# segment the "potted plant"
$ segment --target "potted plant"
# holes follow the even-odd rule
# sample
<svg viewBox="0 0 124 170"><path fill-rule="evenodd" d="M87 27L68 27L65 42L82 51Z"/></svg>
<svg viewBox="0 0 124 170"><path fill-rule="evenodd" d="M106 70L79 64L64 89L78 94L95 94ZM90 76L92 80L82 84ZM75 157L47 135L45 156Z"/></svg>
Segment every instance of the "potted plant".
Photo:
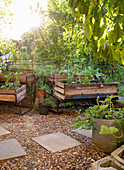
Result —
<svg viewBox="0 0 124 170"><path fill-rule="evenodd" d="M51 99L53 98L48 97L50 98L45 98L41 97L39 100L39 113L42 115L47 115L50 107L55 107L55 102Z"/></svg>
<svg viewBox="0 0 124 170"><path fill-rule="evenodd" d="M41 97L45 98L46 94L46 89L48 89L47 83L46 85L40 78L37 82L37 98L43 98Z"/></svg>
<svg viewBox="0 0 124 170"><path fill-rule="evenodd" d="M105 101L99 101L99 96L97 99L97 105L92 106L94 107L89 107L85 112L83 116L80 115L77 119L77 123L72 126L78 126L77 132L78 131L82 129L86 129L88 130L92 129L92 141L93 145L97 147L100 151L101 150L106 153L110 153L118 147L118 146L123 144L124 142L124 111L120 109L115 109L113 104L112 100L114 97L115 96L110 96L105 99Z"/></svg>

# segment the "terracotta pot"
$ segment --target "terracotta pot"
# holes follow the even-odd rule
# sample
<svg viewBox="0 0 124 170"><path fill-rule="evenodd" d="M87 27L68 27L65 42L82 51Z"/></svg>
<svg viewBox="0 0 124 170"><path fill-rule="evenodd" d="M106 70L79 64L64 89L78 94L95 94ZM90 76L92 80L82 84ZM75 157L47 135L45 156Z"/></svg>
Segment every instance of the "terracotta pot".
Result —
<svg viewBox="0 0 124 170"><path fill-rule="evenodd" d="M122 144L124 141L124 136L121 138L117 138L111 135L105 134L107 135L101 134L99 134L99 133L101 129L101 125L104 125L108 127L113 126L114 120L97 119L96 119L93 120L96 122L95 125L96 130L93 130L92 133L92 142L93 146L94 146L103 152L107 153L111 153L112 152L120 145L118 144ZM117 136L121 136L121 132L118 132L114 134ZM124 126L123 128L123 134L124 132Z"/></svg>
<svg viewBox="0 0 124 170"><path fill-rule="evenodd" d="M44 90L37 90L37 98L42 98L40 97L45 98L46 91Z"/></svg>

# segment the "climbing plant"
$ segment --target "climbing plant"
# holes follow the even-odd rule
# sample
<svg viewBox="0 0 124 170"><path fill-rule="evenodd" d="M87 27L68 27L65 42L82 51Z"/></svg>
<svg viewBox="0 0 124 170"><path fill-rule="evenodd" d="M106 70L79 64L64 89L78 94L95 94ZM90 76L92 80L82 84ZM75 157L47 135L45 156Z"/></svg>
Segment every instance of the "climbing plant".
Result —
<svg viewBox="0 0 124 170"><path fill-rule="evenodd" d="M99 58L102 61L110 61L110 62L115 64L115 63L119 62L124 64L124 0L68 0L68 3L71 8L71 12L77 22L80 20L83 22L84 37L81 40L85 42L85 48L89 50L92 49L95 56Z"/></svg>

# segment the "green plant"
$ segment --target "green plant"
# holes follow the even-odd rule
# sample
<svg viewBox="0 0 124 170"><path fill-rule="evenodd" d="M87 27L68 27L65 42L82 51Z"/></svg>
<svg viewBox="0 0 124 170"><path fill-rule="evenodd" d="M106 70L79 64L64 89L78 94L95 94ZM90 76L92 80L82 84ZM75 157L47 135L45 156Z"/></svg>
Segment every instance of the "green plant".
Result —
<svg viewBox="0 0 124 170"><path fill-rule="evenodd" d="M99 119L107 119L107 120L111 119L115 120L113 126L108 129L107 127L103 126L102 127L100 134L110 134L115 135L113 134L119 130L121 130L122 134L120 137L124 136L123 135L122 129L124 125L124 111L120 109L116 110L115 109L112 100L116 96L110 96L105 99L105 101L99 101L99 96L97 99L97 105L92 106L94 107L89 107L85 112L83 116L79 115L76 119L77 119L77 121L73 126L73 127L77 126L78 127L77 130L78 131L82 129L87 129L87 130L91 129L95 129L94 122L95 124L94 118Z"/></svg>
<svg viewBox="0 0 124 170"><path fill-rule="evenodd" d="M51 99L53 98L48 97L50 98L42 98L42 96L39 100L39 102L43 104L43 105L47 105L51 107L55 107L56 105L54 100Z"/></svg>
<svg viewBox="0 0 124 170"><path fill-rule="evenodd" d="M16 72L14 75L15 77L15 81L12 82L12 78L13 74L12 72L7 72L5 76L6 80L5 84L1 86L1 89L6 89L11 90L19 88L21 84L19 80L19 76L23 74L24 73L19 72L21 73Z"/></svg>
<svg viewBox="0 0 124 170"><path fill-rule="evenodd" d="M124 84L119 84L119 90L118 95L120 96L124 96Z"/></svg>

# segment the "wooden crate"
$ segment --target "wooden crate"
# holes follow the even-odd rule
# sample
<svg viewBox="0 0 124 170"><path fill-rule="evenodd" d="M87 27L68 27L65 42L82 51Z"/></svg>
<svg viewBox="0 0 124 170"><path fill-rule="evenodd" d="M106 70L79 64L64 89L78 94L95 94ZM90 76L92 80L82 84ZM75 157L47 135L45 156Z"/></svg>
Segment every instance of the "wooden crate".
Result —
<svg viewBox="0 0 124 170"><path fill-rule="evenodd" d="M33 73L31 73L26 75L24 74L25 75L20 75L19 78L20 83L25 83L23 84L33 82L35 78ZM5 82L6 80L5 74L0 74L0 80L1 82ZM13 73L11 80L12 81L16 81L16 77Z"/></svg>
<svg viewBox="0 0 124 170"><path fill-rule="evenodd" d="M13 72L21 72L25 74L33 73L34 71L34 69L25 68L27 69L20 69L14 68L10 71Z"/></svg>
<svg viewBox="0 0 124 170"><path fill-rule="evenodd" d="M93 83L87 84L68 84L61 82L55 82L55 90L54 95L60 99L64 100L67 99L78 99L97 98L97 96L101 97L102 98L107 96L108 95L117 95L118 91L118 83L95 83L91 84Z"/></svg>
<svg viewBox="0 0 124 170"><path fill-rule="evenodd" d="M68 76L68 75L54 74L50 74L49 78L48 76L48 81L52 83L56 83L54 82L59 81L62 82L60 81L65 81Z"/></svg>
<svg viewBox="0 0 124 170"><path fill-rule="evenodd" d="M49 78L48 76L48 81L52 83L55 83L57 81L62 82L67 80L65 79L69 76L68 75L54 74L50 74ZM83 75L78 75L80 76L76 75L73 75L74 80L76 80L80 79L82 81L83 80L85 76Z"/></svg>
<svg viewBox="0 0 124 170"><path fill-rule="evenodd" d="M0 89L0 101L9 102L19 103L21 101L26 97L26 85L24 85L22 86L16 90L10 90L4 89Z"/></svg>

